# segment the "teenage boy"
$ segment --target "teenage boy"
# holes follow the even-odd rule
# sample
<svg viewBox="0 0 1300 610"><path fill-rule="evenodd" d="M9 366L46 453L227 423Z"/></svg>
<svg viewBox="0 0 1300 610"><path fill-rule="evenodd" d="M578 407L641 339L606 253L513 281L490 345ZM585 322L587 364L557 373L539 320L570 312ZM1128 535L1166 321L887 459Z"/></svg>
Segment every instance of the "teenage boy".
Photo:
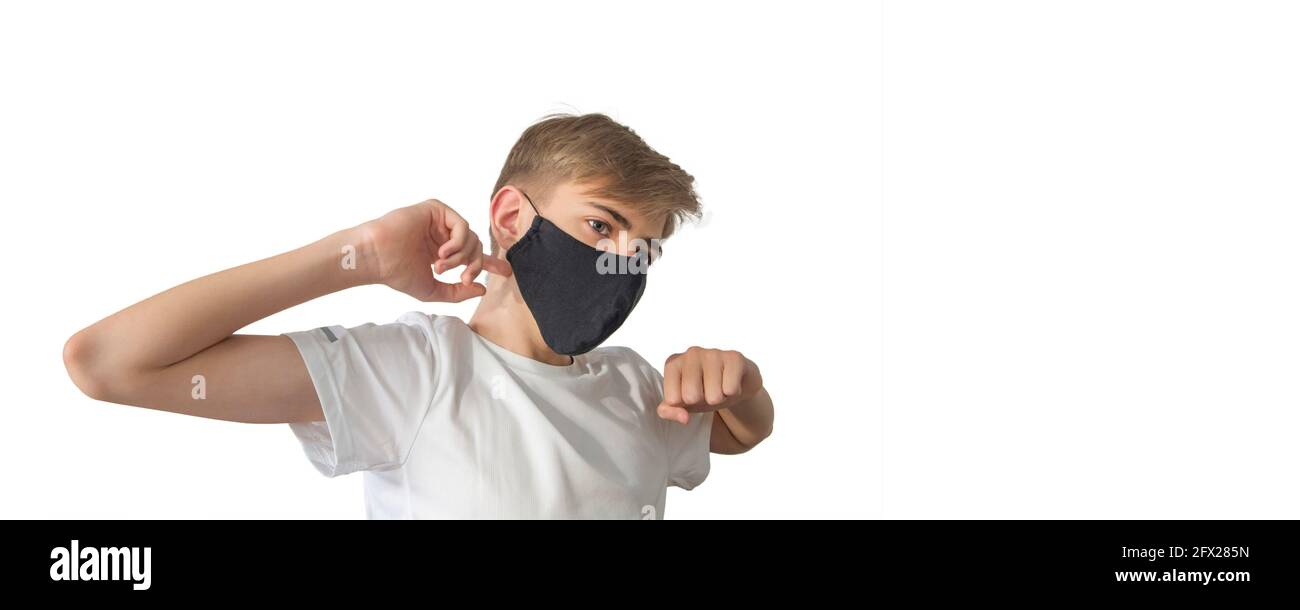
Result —
<svg viewBox="0 0 1300 610"><path fill-rule="evenodd" d="M553 115L526 129L509 154L490 199L490 254L459 213L436 199L405 207L290 252L190 281L129 307L75 334L65 345L64 361L75 385L97 400L239 422L288 423L315 467L329 477L363 470L369 518L662 518L668 485L692 489L708 476L710 453L734 454L748 451L771 433L774 410L757 366L737 351L691 347L667 359L662 374L628 347L597 347L620 326L639 300L660 241L668 237L682 219L700 213L692 177L629 129L604 115ZM241 328L286 308L347 288L378 282L428 303L482 298L468 323L451 316L411 312L388 324L321 328L275 336L235 334ZM458 283L444 283L433 276L461 267ZM486 270L486 286L475 281Z"/></svg>

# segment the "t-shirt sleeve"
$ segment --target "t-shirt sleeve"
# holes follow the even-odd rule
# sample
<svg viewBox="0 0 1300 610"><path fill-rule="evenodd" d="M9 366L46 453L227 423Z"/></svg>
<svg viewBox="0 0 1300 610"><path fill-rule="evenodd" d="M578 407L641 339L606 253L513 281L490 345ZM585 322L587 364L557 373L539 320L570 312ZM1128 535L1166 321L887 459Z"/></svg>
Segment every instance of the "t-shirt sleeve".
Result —
<svg viewBox="0 0 1300 610"><path fill-rule="evenodd" d="M655 412L654 416L662 430L669 459L668 485L690 490L702 483L708 476L710 469L710 443L711 427L715 414L712 412L691 414L689 424L682 424L660 418ZM662 399L663 375L651 366L646 365L656 398L652 410Z"/></svg>
<svg viewBox="0 0 1300 610"><path fill-rule="evenodd" d="M285 334L296 344L309 372L325 417L324 421L289 424L311 462L324 475L332 477L364 470L384 470L398 467L404 462L434 398L439 364L428 321L404 316L397 322L382 325L366 324L352 328L332 326Z"/></svg>
<svg viewBox="0 0 1300 610"><path fill-rule="evenodd" d="M668 484L688 490L692 489L707 479L710 469L710 444L711 426L716 414L712 412L691 414L690 423L685 425L661 419L662 425L668 429L667 436L671 460Z"/></svg>

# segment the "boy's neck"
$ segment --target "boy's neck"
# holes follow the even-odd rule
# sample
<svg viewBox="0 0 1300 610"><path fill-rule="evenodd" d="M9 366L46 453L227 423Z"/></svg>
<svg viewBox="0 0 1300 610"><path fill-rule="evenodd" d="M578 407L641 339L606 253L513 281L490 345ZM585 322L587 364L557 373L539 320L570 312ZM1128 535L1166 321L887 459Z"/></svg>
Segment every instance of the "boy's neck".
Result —
<svg viewBox="0 0 1300 610"><path fill-rule="evenodd" d="M486 294L481 298L469 322L470 328L485 339L514 353L548 364L559 366L569 365L574 361L572 357L556 353L547 346L533 317L523 301L513 278L503 278L493 274L488 277Z"/></svg>

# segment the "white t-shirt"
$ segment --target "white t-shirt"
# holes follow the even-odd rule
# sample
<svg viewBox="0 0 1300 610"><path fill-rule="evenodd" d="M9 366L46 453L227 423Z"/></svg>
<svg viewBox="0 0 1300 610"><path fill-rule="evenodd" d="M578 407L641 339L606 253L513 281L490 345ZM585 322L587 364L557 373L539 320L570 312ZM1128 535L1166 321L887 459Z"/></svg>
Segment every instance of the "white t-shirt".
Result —
<svg viewBox="0 0 1300 610"><path fill-rule="evenodd" d="M702 482L709 472L709 440L712 414L695 414L687 426L659 418L655 411L662 397L662 375L630 348L603 347L577 357L571 366L549 365L509 351L477 335L459 318L411 312L388 325L365 324L351 329L333 326L286 334L295 342L306 364L324 412L325 422L289 424L313 465L328 477L364 470L367 514L369 518L663 518L667 485L690 489Z"/></svg>

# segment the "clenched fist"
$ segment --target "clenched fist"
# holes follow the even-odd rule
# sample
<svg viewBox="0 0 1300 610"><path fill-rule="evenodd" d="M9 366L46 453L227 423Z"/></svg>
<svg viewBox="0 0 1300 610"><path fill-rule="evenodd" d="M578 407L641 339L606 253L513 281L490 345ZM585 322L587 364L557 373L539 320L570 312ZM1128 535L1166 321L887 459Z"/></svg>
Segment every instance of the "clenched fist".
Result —
<svg viewBox="0 0 1300 610"><path fill-rule="evenodd" d="M756 365L737 351L691 347L684 352L670 356L664 364L663 402L657 408L658 416L684 424L689 422L690 413L709 412L727 408L742 402L757 394L763 387L762 377Z"/></svg>

